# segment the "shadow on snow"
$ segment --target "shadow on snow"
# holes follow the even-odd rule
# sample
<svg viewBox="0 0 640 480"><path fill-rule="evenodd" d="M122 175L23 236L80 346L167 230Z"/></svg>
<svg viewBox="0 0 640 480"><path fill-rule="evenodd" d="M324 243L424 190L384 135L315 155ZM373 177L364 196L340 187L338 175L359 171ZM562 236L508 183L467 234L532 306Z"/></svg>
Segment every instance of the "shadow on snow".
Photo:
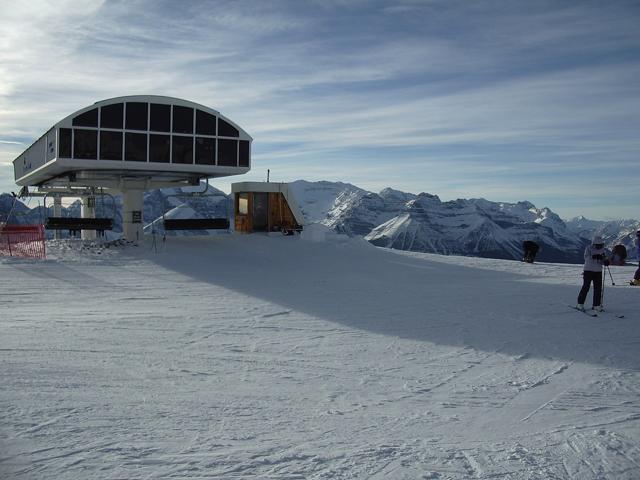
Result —
<svg viewBox="0 0 640 480"><path fill-rule="evenodd" d="M568 360L624 368L639 368L640 327L632 318L618 319L610 315L591 318L567 307L574 303L579 289L578 280L575 286L535 283L520 275L439 263L420 258L408 257L352 241L342 244L305 242L299 238L234 236L214 240L170 239L164 252L151 258L161 266L187 276L350 327L378 334L449 345L467 346L486 351ZM608 288L606 292L608 305L621 305L629 301L628 288Z"/></svg>

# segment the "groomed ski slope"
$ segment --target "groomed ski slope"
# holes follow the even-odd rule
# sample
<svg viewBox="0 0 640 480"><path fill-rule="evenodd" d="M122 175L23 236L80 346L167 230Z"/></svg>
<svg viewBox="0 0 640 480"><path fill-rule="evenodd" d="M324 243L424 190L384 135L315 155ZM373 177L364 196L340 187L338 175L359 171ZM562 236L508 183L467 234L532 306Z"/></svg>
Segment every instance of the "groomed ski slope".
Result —
<svg viewBox="0 0 640 480"><path fill-rule="evenodd" d="M605 305L625 319L606 314L594 319L568 308L578 294L581 267L399 252L375 248L364 242L331 235L324 240L313 229L302 237L225 235L200 238L171 238L155 252L149 244L106 248L74 242L49 242L49 260L0 259L0 479L228 479L251 478L296 479L348 478L389 479L639 479L640 469L640 289L624 285L632 275L634 267L611 267L618 286L606 284Z"/></svg>

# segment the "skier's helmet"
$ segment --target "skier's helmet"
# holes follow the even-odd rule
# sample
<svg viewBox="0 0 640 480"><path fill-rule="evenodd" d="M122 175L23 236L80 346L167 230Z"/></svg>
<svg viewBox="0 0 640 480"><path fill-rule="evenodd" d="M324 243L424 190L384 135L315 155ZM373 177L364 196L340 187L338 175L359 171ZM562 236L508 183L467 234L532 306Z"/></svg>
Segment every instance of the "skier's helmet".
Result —
<svg viewBox="0 0 640 480"><path fill-rule="evenodd" d="M639 236L640 236L640 228L638 231L637 229L636 235Z"/></svg>
<svg viewBox="0 0 640 480"><path fill-rule="evenodd" d="M598 235L596 235L593 237L592 244L595 246L604 245L604 241L602 236Z"/></svg>

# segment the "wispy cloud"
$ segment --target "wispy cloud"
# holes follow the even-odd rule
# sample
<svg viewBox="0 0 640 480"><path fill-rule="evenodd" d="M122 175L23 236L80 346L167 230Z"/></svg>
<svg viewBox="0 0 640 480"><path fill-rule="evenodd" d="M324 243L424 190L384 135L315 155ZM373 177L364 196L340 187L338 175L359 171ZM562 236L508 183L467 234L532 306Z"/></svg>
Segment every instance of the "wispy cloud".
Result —
<svg viewBox="0 0 640 480"><path fill-rule="evenodd" d="M585 190L589 177L574 172L590 172L614 194L622 171L636 181L640 100L640 59L639 8L632 2L602 3L421 1L376 2L336 1L301 2L207 1L177 3L168 1L52 2L7 3L0 18L0 130L5 146L30 143L56 121L94 101L113 96L150 93L182 97L212 106L239 123L254 137L254 168L261 170L271 167L293 178L327 176L366 186L388 185L414 191L429 190L447 199L467 191L476 196L502 195L506 201L536 198L562 202L561 190L583 196L585 215L594 204ZM19 151L0 147L0 163L9 163Z"/></svg>

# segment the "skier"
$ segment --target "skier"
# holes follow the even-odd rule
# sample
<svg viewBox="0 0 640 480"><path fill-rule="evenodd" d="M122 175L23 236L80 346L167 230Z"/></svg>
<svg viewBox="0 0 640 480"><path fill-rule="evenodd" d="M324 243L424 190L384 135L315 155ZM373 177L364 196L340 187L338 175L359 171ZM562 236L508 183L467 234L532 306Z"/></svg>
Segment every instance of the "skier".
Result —
<svg viewBox="0 0 640 480"><path fill-rule="evenodd" d="M593 239L591 244L586 247L584 253L585 262L583 272L583 284L578 297L576 308L584 312L584 304L592 282L594 286L593 299L593 310L598 311L602 311L601 301L602 291L602 279L603 281L602 269L603 265L608 266L609 264L604 246L604 242L602 236L596 235Z"/></svg>
<svg viewBox="0 0 640 480"><path fill-rule="evenodd" d="M611 262L612 265L623 266L625 265L627 256L627 251L625 245L619 244L613 248Z"/></svg>
<svg viewBox="0 0 640 480"><path fill-rule="evenodd" d="M630 283L635 286L640 286L640 231L639 229L636 233L637 258L638 258L639 265L634 275L634 278Z"/></svg>
<svg viewBox="0 0 640 480"><path fill-rule="evenodd" d="M528 240L523 241L523 261L529 263L533 263L539 249L539 245L536 242Z"/></svg>

